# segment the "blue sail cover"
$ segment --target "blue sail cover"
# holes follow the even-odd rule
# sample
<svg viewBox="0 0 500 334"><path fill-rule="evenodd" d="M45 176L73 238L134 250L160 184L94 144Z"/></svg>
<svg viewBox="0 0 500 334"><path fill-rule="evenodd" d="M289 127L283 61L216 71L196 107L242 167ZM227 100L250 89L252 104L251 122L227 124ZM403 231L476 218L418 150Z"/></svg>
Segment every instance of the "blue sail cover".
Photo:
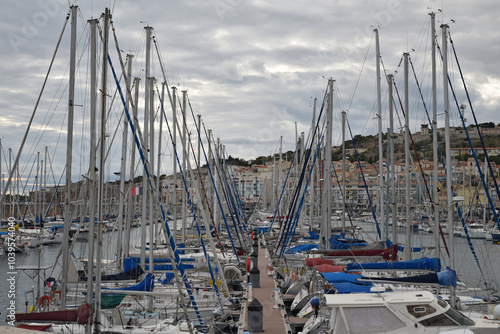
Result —
<svg viewBox="0 0 500 334"><path fill-rule="evenodd" d="M154 264L153 269L155 271L170 271L174 270L172 265L170 264ZM194 269L194 265L190 264L186 264L183 262L182 261L183 268L186 270ZM148 271L149 271L149 264L147 265L145 265L145 270Z"/></svg>
<svg viewBox="0 0 500 334"><path fill-rule="evenodd" d="M457 285L457 281L456 272L448 267L443 271L437 273L438 281L439 279L439 284L442 286L451 286L456 287Z"/></svg>
<svg viewBox="0 0 500 334"><path fill-rule="evenodd" d="M330 283L334 286L338 293L367 293L371 292L371 288L373 284L370 282L361 282L357 279L364 278L364 276L360 275L346 273L340 272L335 272L333 273L321 273L324 278Z"/></svg>
<svg viewBox="0 0 500 334"><path fill-rule="evenodd" d="M352 238L346 238L344 233L340 233L329 238L330 246L331 249L350 249L352 245L353 246L367 246L367 243L360 239Z"/></svg>
<svg viewBox="0 0 500 334"><path fill-rule="evenodd" d="M372 285L364 285L349 283L332 283L337 291L337 292L341 294L356 293L368 293L372 292L371 289Z"/></svg>
<svg viewBox="0 0 500 334"><path fill-rule="evenodd" d="M408 261L383 262L373 263L351 263L346 265L346 271L373 270L426 270L439 272L441 268L440 258L424 258Z"/></svg>
<svg viewBox="0 0 500 334"><path fill-rule="evenodd" d="M101 281L110 281L131 280L136 280L139 276L143 274L144 272L141 267L130 258L126 258L123 263L124 267L124 271L116 274L101 275ZM81 275L78 280L84 281L88 281L88 276Z"/></svg>
<svg viewBox="0 0 500 334"><path fill-rule="evenodd" d="M301 244L303 245L299 245L292 247L286 251L285 250L285 254L295 254L314 249L318 249L320 247L316 244Z"/></svg>
<svg viewBox="0 0 500 334"><path fill-rule="evenodd" d="M351 283L364 285L364 283L361 283L357 281L357 279L362 278L364 278L364 276L360 275L341 272L332 272L328 273L326 272L320 274L330 283Z"/></svg>

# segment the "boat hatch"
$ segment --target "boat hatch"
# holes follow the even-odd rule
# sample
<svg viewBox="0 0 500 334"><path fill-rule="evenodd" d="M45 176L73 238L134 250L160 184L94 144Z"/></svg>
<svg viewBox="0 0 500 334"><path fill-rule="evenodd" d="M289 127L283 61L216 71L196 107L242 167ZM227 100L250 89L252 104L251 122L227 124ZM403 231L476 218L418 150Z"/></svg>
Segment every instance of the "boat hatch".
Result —
<svg viewBox="0 0 500 334"><path fill-rule="evenodd" d="M409 314L416 318L420 318L434 313L437 312L435 308L427 304L422 304L418 305L407 305L407 310Z"/></svg>

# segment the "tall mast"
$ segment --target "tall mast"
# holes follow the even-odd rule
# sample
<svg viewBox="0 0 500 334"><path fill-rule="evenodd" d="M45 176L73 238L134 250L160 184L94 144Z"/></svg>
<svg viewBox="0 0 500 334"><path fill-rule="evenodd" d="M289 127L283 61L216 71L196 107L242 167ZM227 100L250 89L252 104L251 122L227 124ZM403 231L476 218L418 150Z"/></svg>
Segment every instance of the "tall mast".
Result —
<svg viewBox="0 0 500 334"><path fill-rule="evenodd" d="M408 69L409 53L405 52L403 56L404 56L404 101L405 123L404 132L405 130L405 167L406 187L405 191L406 207L406 227L407 225L406 235L405 260L411 260L411 251L412 247L411 240L411 232L412 227L411 225L412 221L410 209L411 209L410 198L410 189L411 185L410 174L410 170L409 131L409 106L408 83Z"/></svg>
<svg viewBox="0 0 500 334"><path fill-rule="evenodd" d="M433 201L432 199L434 209L433 213L435 228L434 227L435 247L435 254L436 258L440 258L439 236L440 236L439 208L438 197L438 154L437 121L437 98L436 93L437 89L436 80L436 40L435 17L435 13L430 13L431 19L431 39L432 83L432 107L433 117L432 121L433 145Z"/></svg>
<svg viewBox="0 0 500 334"><path fill-rule="evenodd" d="M130 185L124 195L127 205L126 204L127 212L125 221L124 232L124 241L122 244L122 250L123 258L128 258L129 254L130 244L130 237L132 222L132 215L134 204L133 206L131 186L132 188L134 186L135 144L132 139L131 146L131 152L129 176L130 181ZM132 75L131 75L133 56L132 54L127 54L127 62L128 66L127 73L127 79L126 106L127 110L130 110L131 92ZM125 135L123 139L128 146L128 135ZM125 123L125 130L128 134L128 119ZM121 177L125 178L126 169L124 169L121 174ZM134 119L136 116L134 111L134 113ZM135 107L138 105L134 103ZM135 110L137 109L133 108Z"/></svg>
<svg viewBox="0 0 500 334"><path fill-rule="evenodd" d="M173 196L172 200L173 206L173 210L172 214L173 218L173 237L175 242L177 242L177 210L177 162L175 158L173 160L173 184L172 188L173 188L172 192ZM172 87L172 98L173 128L173 144L174 148L173 151L177 150L176 146L177 142L177 127L176 104L177 106L176 99L177 96L176 91L176 87Z"/></svg>
<svg viewBox="0 0 500 334"><path fill-rule="evenodd" d="M118 221L117 219L118 229L118 240L123 240L124 225L123 223L125 200L125 188L126 166L127 153L128 131L128 121L127 117L124 117L123 125L122 140L121 156L120 179L119 190L120 188L119 196ZM127 89L126 93L127 95L126 106L128 109L129 103L128 95L130 90L131 69L132 65L132 56L129 54L127 54ZM121 243L117 248L117 255L118 267L121 271L123 268L123 248L126 246L125 243ZM125 233L129 233L127 227L125 227Z"/></svg>
<svg viewBox="0 0 500 334"><path fill-rule="evenodd" d="M42 211L45 216L46 201L46 197L47 177L47 172L48 152L48 148L46 145L45 148L44 162L43 169L44 169L43 176L43 180L42 199ZM3 184L2 186L1 184L0 189L3 189ZM0 157L4 156L0 153ZM1 214L0 217L4 217ZM2 177L2 182L3 180L3 175Z"/></svg>
<svg viewBox="0 0 500 334"><path fill-rule="evenodd" d="M311 178L310 199L310 210L309 215L310 213L309 225L313 227L314 215L314 211L315 203L314 199L315 195L315 176L314 169L311 174ZM313 136L315 128L316 120L316 106L317 98L314 98L313 107L313 113L311 127L310 131L311 135L312 136ZM312 147L311 152L311 156L313 155L316 148L315 142L316 136L310 138L313 144L310 146ZM311 161L311 165L313 160L314 159L308 159ZM313 168L312 164L310 168Z"/></svg>
<svg viewBox="0 0 500 334"><path fill-rule="evenodd" d="M450 260L450 269L455 270L454 257L454 240L453 231L454 227L453 222L453 208L451 182L452 184L452 172L450 150L449 102L448 89L448 71L447 48L447 33L448 25L441 25L442 31L442 42L443 64L443 91L444 103L445 125L445 144L446 166L446 176L447 198L447 207L446 207L448 227ZM451 306L455 308L455 288L451 286Z"/></svg>
<svg viewBox="0 0 500 334"><path fill-rule="evenodd" d="M95 236L96 196L95 197L97 184L96 177L96 110L97 98L97 71L96 67L97 41L97 35L96 31L98 20L92 19L88 21L90 25L91 44L90 66L90 146L89 177L90 181L89 188L89 239L88 248L87 297L87 304L93 305L93 290L94 286L93 282L94 272L94 246ZM89 318L85 331L88 334L92 333L91 319Z"/></svg>
<svg viewBox="0 0 500 334"><path fill-rule="evenodd" d="M160 112L159 132L158 133L158 144L157 165L157 190L159 195L160 203L164 204L163 203L162 195L162 191L160 179L160 173L162 149L161 142L162 144L162 140L163 118L163 112ZM164 98L165 96L166 82L162 82L162 88L161 99L163 105ZM159 110L163 110L162 106Z"/></svg>
<svg viewBox="0 0 500 334"><path fill-rule="evenodd" d="M149 119L150 95L149 88L150 80L149 82L150 72L150 56L151 34L151 27L147 26L145 27L146 43L146 53L145 76L145 99L144 122L144 145L146 145L146 149L144 149L144 156L145 162L149 160L149 144L148 140L149 136ZM145 268L146 249L145 251L146 243L146 230L147 204L149 191L146 169L144 165L143 169L142 190L142 208L141 247L141 267ZM150 228L152 228L153 217L149 217Z"/></svg>
<svg viewBox="0 0 500 334"><path fill-rule="evenodd" d="M282 146L283 136L280 136L279 157L278 181L279 188L277 201L278 200L279 201L278 205L279 209L279 216L283 216L283 211L283 209L282 211L285 194L283 192L283 181L282 173L283 169L282 160ZM278 221L281 221L281 218L279 218ZM281 196L281 200L280 202L280 198ZM283 193L283 196L281 194Z"/></svg>
<svg viewBox="0 0 500 334"><path fill-rule="evenodd" d="M381 95L381 89L380 66L380 56L379 37L379 33L378 29L374 29L375 34L376 48L376 75L377 97L378 127L379 135L378 133L379 153L379 182L378 203L380 218L381 222L385 222L385 214L384 209L385 205L384 196L384 185L383 162L383 152L382 129L382 118ZM384 225L383 225L385 230L385 223Z"/></svg>
<svg viewBox="0 0 500 334"><path fill-rule="evenodd" d="M343 109L342 114L342 194L343 198L342 203L342 231L345 231L345 227L346 219L345 221L346 207L346 185L345 181L346 173L345 163L346 159L345 142L345 135L346 113Z"/></svg>
<svg viewBox="0 0 500 334"><path fill-rule="evenodd" d="M71 225L71 211L70 207L71 203L71 183L72 161L73 128L74 108L75 75L76 59L76 40L77 18L77 6L71 6L71 35L70 58L69 85L68 92L69 92L68 107L67 141L66 168L64 216L64 229L62 249L63 256L62 279L63 284L67 285L68 281L69 253L68 250L69 236L69 232ZM66 309L66 290L64 287L61 292L61 305L62 309Z"/></svg>
<svg viewBox="0 0 500 334"><path fill-rule="evenodd" d="M323 211L320 239L320 249L325 249L329 248L328 241L331 231L331 174L332 146L332 127L333 105L333 79L329 79L328 82L328 102L326 118L326 130L325 153L323 185L323 202L322 213Z"/></svg>
<svg viewBox="0 0 500 334"><path fill-rule="evenodd" d="M149 77L145 80L149 81L148 87L150 91L145 93L150 95L149 102L149 122L150 120L149 137L150 142L149 145L149 159L150 176L155 176L154 165L154 149L155 145L154 140L154 77ZM156 220L154 216L154 206L155 201L153 192L149 186L146 188L148 189L147 193L149 198L149 218L150 222L149 237L149 273L153 274L154 265L153 260L154 256L155 240L155 234ZM147 310L152 313L153 310L153 297L148 295L148 305ZM160 176L156 173L157 177Z"/></svg>
<svg viewBox="0 0 500 334"><path fill-rule="evenodd" d="M99 152L100 156L99 161L99 173L98 202L98 215L97 247L96 284L95 310L96 314L95 327L96 331L100 331L101 299L101 260L102 238L103 216L103 207L104 173L106 142L106 108L107 86L108 40L109 36L109 26L110 16L109 9L106 7L104 17L103 53L102 64L101 108L100 131L100 147Z"/></svg>
<svg viewBox="0 0 500 334"><path fill-rule="evenodd" d="M186 143L187 137L186 130L187 126L186 121L186 117L187 91L183 89L183 103L181 113L182 111L182 125L183 123L182 132L182 141L183 153L182 172L186 174L186 162L188 158L187 141ZM186 240L187 218L187 195L185 187L183 187L182 198L182 242L186 247Z"/></svg>
<svg viewBox="0 0 500 334"><path fill-rule="evenodd" d="M390 154L391 172L390 176L391 188L391 196L392 218L392 237L394 244L398 244L397 224L398 214L397 209L396 176L395 169L394 134L394 126L393 103L393 75L388 73L387 77L388 83L389 103L389 118L390 126L389 130L390 150Z"/></svg>

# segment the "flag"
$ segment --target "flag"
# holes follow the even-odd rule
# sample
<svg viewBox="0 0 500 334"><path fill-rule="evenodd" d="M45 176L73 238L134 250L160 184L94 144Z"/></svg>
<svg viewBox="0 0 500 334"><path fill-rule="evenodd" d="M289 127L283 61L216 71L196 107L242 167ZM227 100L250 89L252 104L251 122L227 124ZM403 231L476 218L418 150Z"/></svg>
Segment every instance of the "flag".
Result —
<svg viewBox="0 0 500 334"><path fill-rule="evenodd" d="M143 188L141 187L132 187L132 195L134 196L138 195L142 195L143 193Z"/></svg>

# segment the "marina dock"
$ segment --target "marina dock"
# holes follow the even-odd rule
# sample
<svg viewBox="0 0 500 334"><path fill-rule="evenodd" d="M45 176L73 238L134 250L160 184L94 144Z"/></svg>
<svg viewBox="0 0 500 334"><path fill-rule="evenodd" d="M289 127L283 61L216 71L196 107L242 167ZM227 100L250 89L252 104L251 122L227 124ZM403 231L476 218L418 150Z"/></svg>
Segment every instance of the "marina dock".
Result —
<svg viewBox="0 0 500 334"><path fill-rule="evenodd" d="M259 301L263 308L263 332L272 333L292 333L291 328L284 308L276 306L274 293L277 286L277 282L274 275L268 270L268 263L269 259L266 256L266 249L261 243L258 253L258 267L260 271L260 287L253 289L252 298ZM248 321L248 313L247 309L248 305L251 301L247 301L244 313L246 326L239 331L241 334L247 331ZM281 294L277 297L281 300ZM279 305L283 305L282 299ZM257 333L255 332L248 331L251 333Z"/></svg>

